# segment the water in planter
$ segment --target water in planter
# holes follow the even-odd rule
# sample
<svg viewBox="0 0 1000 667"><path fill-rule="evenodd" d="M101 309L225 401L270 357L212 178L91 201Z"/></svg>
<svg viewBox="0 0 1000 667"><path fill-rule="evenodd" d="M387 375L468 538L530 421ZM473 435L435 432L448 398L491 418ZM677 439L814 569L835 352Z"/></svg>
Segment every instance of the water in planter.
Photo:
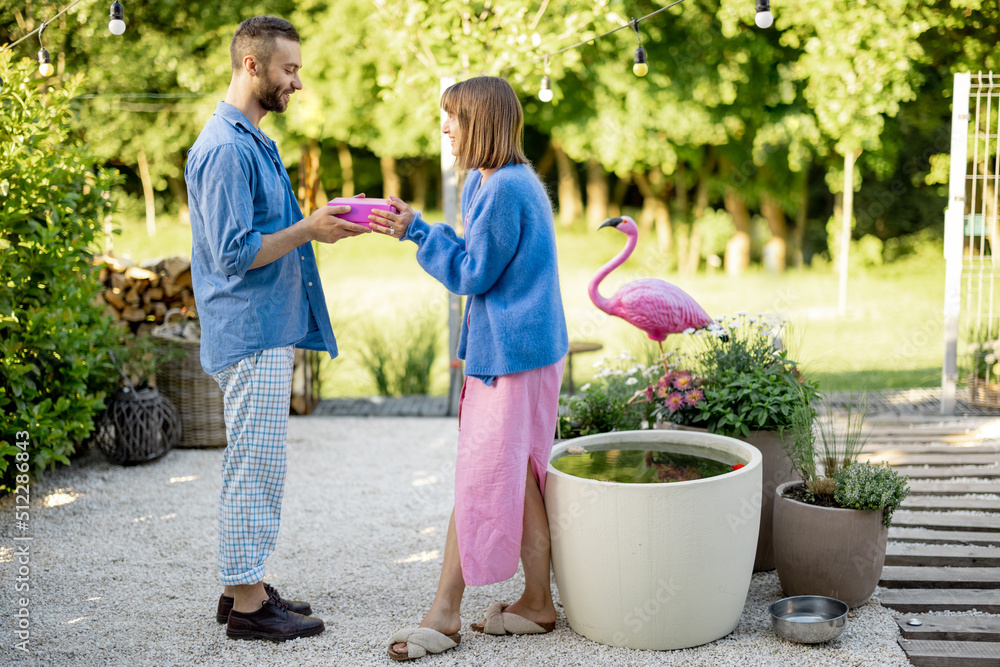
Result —
<svg viewBox="0 0 1000 667"><path fill-rule="evenodd" d="M693 480L717 476L734 470L734 464L699 456L660 451L616 449L563 455L551 464L558 470L574 476L597 480L624 483L660 483Z"/></svg>

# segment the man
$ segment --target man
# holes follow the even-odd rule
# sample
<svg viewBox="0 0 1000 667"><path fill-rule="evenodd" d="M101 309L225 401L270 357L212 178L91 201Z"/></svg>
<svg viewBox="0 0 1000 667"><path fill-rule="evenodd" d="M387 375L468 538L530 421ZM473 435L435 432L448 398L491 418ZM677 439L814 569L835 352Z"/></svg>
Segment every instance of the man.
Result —
<svg viewBox="0 0 1000 667"><path fill-rule="evenodd" d="M284 640L318 634L325 628L322 620L311 617L308 603L284 601L274 589L262 583L265 559L273 552L278 532L286 466L286 439L294 346L338 354L310 241L330 243L371 231L365 227L335 217L350 210L348 206L324 207L304 219L274 142L260 131L260 120L269 112L284 113L292 94L303 88L298 76L302 61L298 33L288 21L262 15L242 22L230 46L233 73L229 91L189 152L186 172L193 239L192 276L202 332L201 361L206 372L214 376L224 393L228 445L223 456L218 565L223 590L216 619L226 623L228 637Z"/></svg>

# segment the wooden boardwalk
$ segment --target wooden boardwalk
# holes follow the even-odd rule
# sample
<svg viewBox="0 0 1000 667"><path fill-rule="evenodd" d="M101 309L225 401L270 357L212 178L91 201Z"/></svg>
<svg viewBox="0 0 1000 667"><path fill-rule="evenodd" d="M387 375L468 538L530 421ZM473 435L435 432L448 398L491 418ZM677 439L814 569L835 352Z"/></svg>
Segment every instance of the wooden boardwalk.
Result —
<svg viewBox="0 0 1000 667"><path fill-rule="evenodd" d="M910 478L911 493L894 516L881 580L880 602L895 613L902 635L899 642L913 665L941 667L1000 666L1000 616L986 616L975 613L1000 614L1000 419L977 417L958 419L936 417L894 414L870 420L874 430L860 460L884 461Z"/></svg>

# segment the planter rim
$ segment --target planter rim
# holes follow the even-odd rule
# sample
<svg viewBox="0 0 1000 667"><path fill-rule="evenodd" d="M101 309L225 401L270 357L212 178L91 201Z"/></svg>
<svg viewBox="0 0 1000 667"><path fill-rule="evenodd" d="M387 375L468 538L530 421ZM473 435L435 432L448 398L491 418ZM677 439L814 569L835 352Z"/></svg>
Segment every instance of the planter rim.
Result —
<svg viewBox="0 0 1000 667"><path fill-rule="evenodd" d="M868 510L851 508L835 507L825 507L803 502L794 498L787 497L783 495L784 490L788 487L796 485L804 485L805 483L800 480L795 480L783 483L775 489L776 498L780 498L787 501L792 502L818 510L837 512L869 512L873 513L884 512L884 509L874 510Z"/></svg>
<svg viewBox="0 0 1000 667"><path fill-rule="evenodd" d="M716 434L677 430L660 430L648 429L635 431L613 431L563 440L554 446L549 457L547 474L597 485L612 485L618 488L633 488L638 492L644 489L657 488L680 488L704 484L720 483L730 475L749 474L763 465L763 457L758 449L744 441ZM631 483L595 480L565 473L554 468L552 462L566 453L570 446L581 446L586 448L588 444L605 444L616 441L640 444L670 442L699 446L709 446L713 443L723 442L731 448L742 452L748 460L744 467L721 475L701 479L672 482Z"/></svg>

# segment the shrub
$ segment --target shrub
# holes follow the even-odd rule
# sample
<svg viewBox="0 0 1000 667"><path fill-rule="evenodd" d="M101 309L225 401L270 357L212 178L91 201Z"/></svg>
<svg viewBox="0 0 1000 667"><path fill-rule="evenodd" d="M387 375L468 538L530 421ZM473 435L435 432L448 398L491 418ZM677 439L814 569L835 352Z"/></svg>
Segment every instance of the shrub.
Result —
<svg viewBox="0 0 1000 667"><path fill-rule="evenodd" d="M35 72L37 65L27 58L13 64L10 51L0 51L0 161L0 323L0 407L3 411L0 427L0 491L11 490L15 467L9 466L20 450L12 445L28 433L27 446L20 459L35 476L58 462L67 463L77 444L92 432L94 415L103 408L104 393L114 385L117 373L108 360L107 349L115 343L110 321L96 300L99 288L90 251L101 222L110 211L109 200L102 196L115 184L117 176L97 166L98 160L79 136L71 133L71 101L82 82L82 76L69 79L63 87L40 88Z"/></svg>

